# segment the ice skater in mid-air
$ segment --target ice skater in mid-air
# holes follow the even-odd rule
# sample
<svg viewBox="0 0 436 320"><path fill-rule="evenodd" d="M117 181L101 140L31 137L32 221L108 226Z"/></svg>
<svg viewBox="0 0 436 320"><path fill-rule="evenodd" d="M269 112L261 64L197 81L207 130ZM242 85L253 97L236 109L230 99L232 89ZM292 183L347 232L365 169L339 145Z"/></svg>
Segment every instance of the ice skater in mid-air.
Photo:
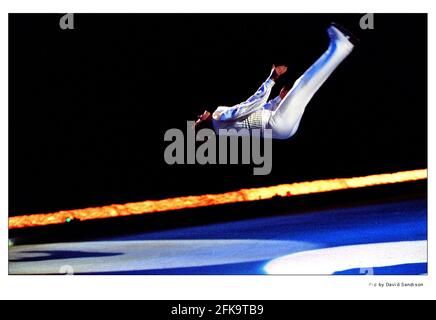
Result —
<svg viewBox="0 0 436 320"><path fill-rule="evenodd" d="M293 136L297 130L306 107L316 92L340 64L353 50L356 39L345 28L333 23L327 30L330 41L328 48L322 55L294 84L289 90L285 85L277 97L268 101L271 90L278 78L288 70L286 66L273 66L270 75L257 91L246 101L231 107L219 106L212 114L207 110L198 117L195 126L207 123L212 126L216 134L220 134L220 129L250 129L257 129L262 135L266 128L271 130L272 138L279 139L287 139Z"/></svg>

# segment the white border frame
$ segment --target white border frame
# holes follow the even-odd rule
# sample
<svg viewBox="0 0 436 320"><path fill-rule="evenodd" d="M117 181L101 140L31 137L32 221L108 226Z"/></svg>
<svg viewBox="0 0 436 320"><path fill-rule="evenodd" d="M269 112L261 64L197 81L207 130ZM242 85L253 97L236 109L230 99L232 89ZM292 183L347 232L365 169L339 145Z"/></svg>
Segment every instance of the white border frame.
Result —
<svg viewBox="0 0 436 320"><path fill-rule="evenodd" d="M93 276L68 277L38 276L8 276L7 228L8 196L8 92L8 12L19 12L164 12L363 12L429 12L429 34L435 35L432 2L428 1L423 2L378 0L367 0L361 3L339 0L321 1L300 1L295 3L285 0L237 2L233 0L221 0L217 2L209 2L198 0L162 0L151 3L138 0L110 1L94 1L84 0L66 1L62 0L16 1L7 0L0 3L2 10L0 24L1 43L3 47L1 51L1 94L2 102L0 121L1 164L0 185L0 204L3 217L0 221L1 248L0 253L0 298L7 299L191 299L197 300L212 299L424 299L435 298L435 272L432 261L435 261L435 250L429 250L429 276L384 277L380 276L346 276L342 277L298 276ZM368 285L371 281L384 282L424 282L424 288L373 288ZM435 65L430 58L435 56L434 40L429 36L429 88L433 88L434 83ZM429 244L431 248L435 225L431 216L435 211L435 202L429 197ZM434 121L434 90L429 90L429 124ZM429 194L435 194L435 181L429 178ZM429 144L429 166L434 160L434 148ZM435 136L435 126L429 126L429 140ZM403 79L408 82L414 79Z"/></svg>

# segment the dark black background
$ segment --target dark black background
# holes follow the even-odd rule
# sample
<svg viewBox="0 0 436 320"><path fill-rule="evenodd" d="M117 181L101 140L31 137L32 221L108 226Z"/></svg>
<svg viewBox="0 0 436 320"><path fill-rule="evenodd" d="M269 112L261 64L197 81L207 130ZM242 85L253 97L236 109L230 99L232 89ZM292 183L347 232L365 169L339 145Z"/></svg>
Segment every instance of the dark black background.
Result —
<svg viewBox="0 0 436 320"><path fill-rule="evenodd" d="M60 30L59 25L60 14L42 15L9 15L9 131L9 151L10 215L24 214L184 195L218 192L253 186L259 186L321 178L360 175L427 167L427 15L395 15L375 14L375 30L360 30L359 25L360 14L351 15L311 14L239 15L200 14L113 15L75 14L73 30ZM354 32L361 40L360 44L317 93L307 108L297 134L289 140L273 142L273 172L267 176L252 176L252 166L210 166L191 165L169 166L164 162L164 132L171 127L185 128L187 120L191 120L206 107L212 110L217 106L237 104L253 93L268 74L272 63L289 65L289 70L272 91L275 97L282 84L293 81L321 55L328 45L326 29L331 21L339 22Z"/></svg>

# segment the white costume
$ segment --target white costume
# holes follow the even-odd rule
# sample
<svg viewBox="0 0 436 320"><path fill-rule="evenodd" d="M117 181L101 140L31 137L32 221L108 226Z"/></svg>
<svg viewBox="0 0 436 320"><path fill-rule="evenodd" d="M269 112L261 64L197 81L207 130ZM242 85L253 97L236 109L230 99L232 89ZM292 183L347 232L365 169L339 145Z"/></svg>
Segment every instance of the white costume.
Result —
<svg viewBox="0 0 436 320"><path fill-rule="evenodd" d="M330 43L328 49L324 53L294 84L292 88L282 100L278 97L267 102L272 88L275 83L270 76L261 86L254 95L244 102L231 107L218 107L213 114L213 124L215 132L218 134L220 129L260 129L260 133L267 129L271 129L272 133L272 138L279 139L287 139L294 135L297 130L305 109L310 100L321 86L339 65L351 52L354 46L350 41L346 35L333 26L330 26L327 31L330 38Z"/></svg>

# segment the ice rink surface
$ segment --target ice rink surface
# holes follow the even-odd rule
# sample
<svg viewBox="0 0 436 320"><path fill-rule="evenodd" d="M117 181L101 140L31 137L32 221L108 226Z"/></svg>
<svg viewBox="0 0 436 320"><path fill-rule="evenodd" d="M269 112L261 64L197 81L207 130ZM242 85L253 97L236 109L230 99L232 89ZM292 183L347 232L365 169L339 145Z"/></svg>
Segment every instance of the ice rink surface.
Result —
<svg viewBox="0 0 436 320"><path fill-rule="evenodd" d="M334 209L328 209L297 214L266 217L143 233L120 237L105 238L89 241L24 245L17 245L9 248L9 274L286 274L295 275L308 274L313 275L334 274L338 275L361 274L381 274L415 275L427 273L427 198L416 199L378 204L367 204Z"/></svg>

